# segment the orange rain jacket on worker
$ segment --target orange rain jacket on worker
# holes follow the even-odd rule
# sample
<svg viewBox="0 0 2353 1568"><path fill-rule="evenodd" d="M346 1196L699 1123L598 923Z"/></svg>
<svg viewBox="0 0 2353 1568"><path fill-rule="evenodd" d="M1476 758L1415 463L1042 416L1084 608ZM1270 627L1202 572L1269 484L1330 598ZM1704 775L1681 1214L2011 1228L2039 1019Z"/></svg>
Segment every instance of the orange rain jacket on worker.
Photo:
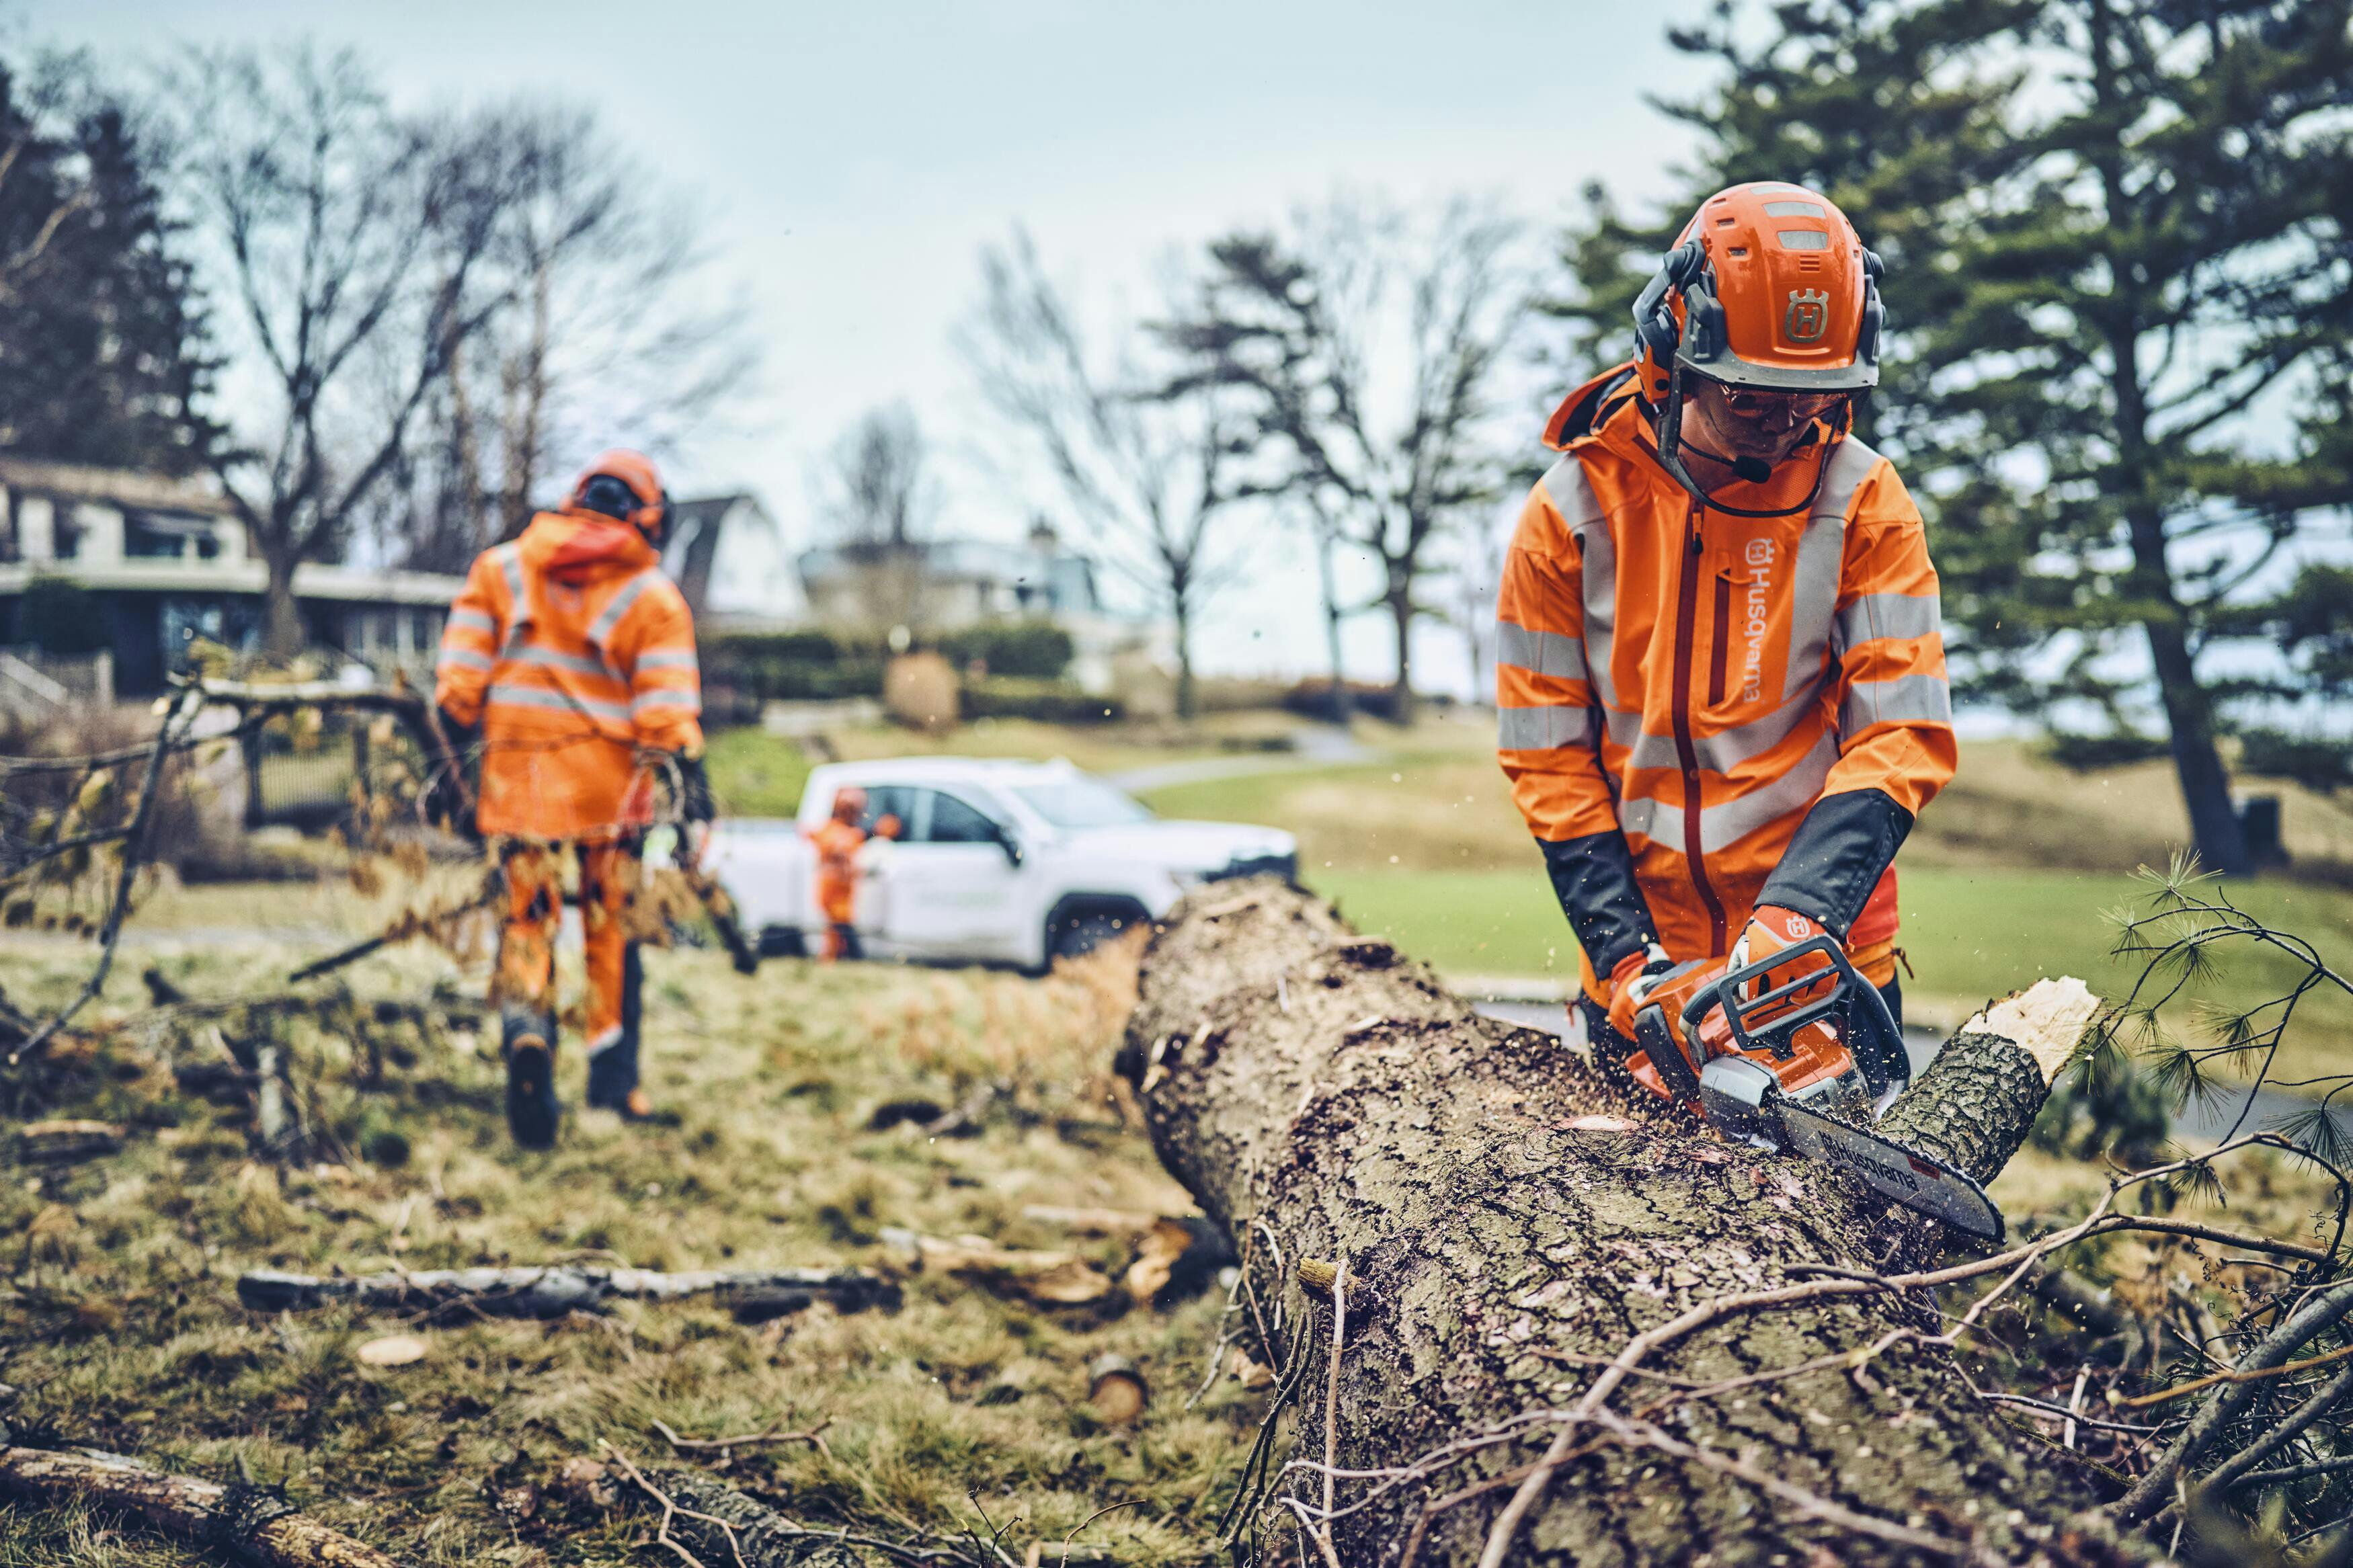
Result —
<svg viewBox="0 0 2353 1568"><path fill-rule="evenodd" d="M1714 500L1749 511L1799 509L1785 517L1744 517L1702 505L1660 468L1648 410L1622 365L1571 395L1546 429L1546 444L1564 454L1529 495L1508 554L1498 599L1499 757L1584 949L1583 985L1597 999L1614 964L1655 938L1675 960L1725 957L1754 906L1766 901L1813 916L1858 952L1887 953L1896 930L1892 857L1918 811L1953 774L1956 759L1936 584L1919 513L1890 463L1860 439L1822 426L1763 482L1727 481ZM1639 898L1618 871L1630 857Z"/></svg>
<svg viewBox="0 0 2353 1568"><path fill-rule="evenodd" d="M597 840L646 826L652 816L651 774L641 752L700 750L700 681L691 615L682 595L662 573L654 549L636 528L593 512L566 510L537 514L518 539L480 554L448 617L437 672L437 702L459 722L481 725L483 751L477 826L485 836L523 836L544 840Z"/></svg>

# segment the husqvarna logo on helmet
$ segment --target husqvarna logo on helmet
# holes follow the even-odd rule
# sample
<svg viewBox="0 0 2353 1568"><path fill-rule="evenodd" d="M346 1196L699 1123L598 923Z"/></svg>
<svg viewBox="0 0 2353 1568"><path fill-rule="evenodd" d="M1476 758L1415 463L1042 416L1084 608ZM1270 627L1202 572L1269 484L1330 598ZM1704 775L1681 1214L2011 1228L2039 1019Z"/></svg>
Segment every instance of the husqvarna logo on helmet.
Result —
<svg viewBox="0 0 2353 1568"><path fill-rule="evenodd" d="M1785 336L1792 342L1812 342L1823 337L1829 327L1829 299L1826 289L1799 289L1789 292L1785 318Z"/></svg>

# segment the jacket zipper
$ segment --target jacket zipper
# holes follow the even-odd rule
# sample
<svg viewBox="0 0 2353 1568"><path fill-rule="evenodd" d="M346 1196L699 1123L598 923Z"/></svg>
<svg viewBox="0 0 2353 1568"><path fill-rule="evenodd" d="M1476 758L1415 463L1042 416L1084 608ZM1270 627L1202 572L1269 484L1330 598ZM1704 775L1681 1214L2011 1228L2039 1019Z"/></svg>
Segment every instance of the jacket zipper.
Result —
<svg viewBox="0 0 2353 1568"><path fill-rule="evenodd" d="M1714 578L1713 631L1708 700L1711 709L1719 707L1725 701L1732 590L1732 580L1728 574L1720 572Z"/></svg>
<svg viewBox="0 0 2353 1568"><path fill-rule="evenodd" d="M1678 595L1672 717L1683 790L1684 849L1693 881L1709 915L1711 926L1711 957L1722 956L1727 950L1726 917L1709 877L1703 852L1702 815L1699 773L1690 715L1698 577L1703 551L1702 525L1704 510L1694 500L1687 512L1687 545L1683 553Z"/></svg>

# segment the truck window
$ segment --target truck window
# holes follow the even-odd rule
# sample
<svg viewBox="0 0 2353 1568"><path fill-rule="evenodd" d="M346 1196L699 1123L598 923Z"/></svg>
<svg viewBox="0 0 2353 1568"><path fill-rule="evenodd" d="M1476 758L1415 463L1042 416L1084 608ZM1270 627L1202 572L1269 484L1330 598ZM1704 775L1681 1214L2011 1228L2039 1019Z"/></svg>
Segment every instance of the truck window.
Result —
<svg viewBox="0 0 2353 1568"><path fill-rule="evenodd" d="M868 799L867 812L860 825L871 835L884 816L896 816L901 826L900 837L902 841L912 839L922 826L915 811L917 797L933 794L903 785L884 784L869 787L866 792Z"/></svg>
<svg viewBox="0 0 2353 1568"><path fill-rule="evenodd" d="M997 828L993 820L958 797L943 793L933 792L928 829L924 841L934 843L995 843L997 839Z"/></svg>

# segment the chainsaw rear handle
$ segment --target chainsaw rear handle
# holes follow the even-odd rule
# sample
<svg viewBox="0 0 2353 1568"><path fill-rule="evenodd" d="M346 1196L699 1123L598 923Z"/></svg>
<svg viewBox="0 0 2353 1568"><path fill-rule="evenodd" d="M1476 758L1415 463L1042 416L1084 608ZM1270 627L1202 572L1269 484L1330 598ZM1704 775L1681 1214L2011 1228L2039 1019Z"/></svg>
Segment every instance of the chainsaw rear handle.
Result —
<svg viewBox="0 0 2353 1568"><path fill-rule="evenodd" d="M1682 1014L1686 1029L1695 1030L1707 1013L1722 1006L1736 1048L1744 1052L1765 1049L1780 1058L1788 1056L1797 1029L1835 1014L1852 1031L1854 1025L1901 1052L1901 1037L1883 994L1856 971L1837 940L1823 932L1780 950L1768 958L1731 971L1694 994ZM1825 994L1752 1028L1752 1021L1802 991L1824 984L1820 971L1812 971L1744 1002L1738 998L1738 987L1814 952L1828 959L1836 976ZM1908 1079L1908 1060L1901 1069L1897 1069Z"/></svg>

